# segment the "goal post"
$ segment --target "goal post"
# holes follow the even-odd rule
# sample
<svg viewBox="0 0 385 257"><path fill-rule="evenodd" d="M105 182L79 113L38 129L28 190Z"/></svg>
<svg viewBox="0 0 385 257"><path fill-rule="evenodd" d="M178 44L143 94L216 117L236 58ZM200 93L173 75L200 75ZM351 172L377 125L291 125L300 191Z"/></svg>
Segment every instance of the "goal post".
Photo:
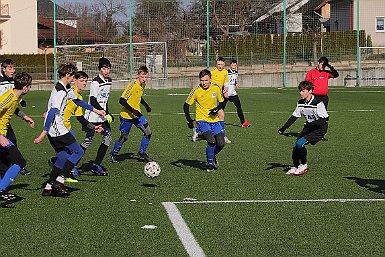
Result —
<svg viewBox="0 0 385 257"><path fill-rule="evenodd" d="M98 62L99 58L104 57L109 59L112 65L111 76L115 81L126 81L130 79L130 66L134 74L131 74L131 77L135 77L136 70L141 66L146 65L148 68L150 73L150 77L155 78L167 78L167 49L166 42L143 42L139 43L132 43L133 63L130 63L130 43L116 44L100 44L78 45L56 45L57 53L56 57L58 65L61 63L70 62L75 64L79 70L86 72L91 78L98 73Z"/></svg>
<svg viewBox="0 0 385 257"><path fill-rule="evenodd" d="M349 86L353 83L359 86L385 86L385 46L380 46L378 47L360 47L359 52L360 68L357 70L358 74L358 78L350 78L351 82L347 84L345 79L345 85Z"/></svg>

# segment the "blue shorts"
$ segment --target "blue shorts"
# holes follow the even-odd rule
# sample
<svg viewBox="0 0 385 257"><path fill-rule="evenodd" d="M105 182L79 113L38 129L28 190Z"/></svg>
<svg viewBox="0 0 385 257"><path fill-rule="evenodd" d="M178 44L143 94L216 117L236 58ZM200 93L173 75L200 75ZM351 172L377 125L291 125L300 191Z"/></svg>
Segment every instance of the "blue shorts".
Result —
<svg viewBox="0 0 385 257"><path fill-rule="evenodd" d="M133 119L126 119L120 116L120 131L123 133L127 133L127 135L130 131L133 124L134 125L138 128L148 123L148 122L144 116L137 117Z"/></svg>
<svg viewBox="0 0 385 257"><path fill-rule="evenodd" d="M198 121L197 122L198 129L202 132L202 134L208 131L212 131L214 135L221 134L219 133L224 133L224 131L222 127L219 122L209 122L202 120Z"/></svg>

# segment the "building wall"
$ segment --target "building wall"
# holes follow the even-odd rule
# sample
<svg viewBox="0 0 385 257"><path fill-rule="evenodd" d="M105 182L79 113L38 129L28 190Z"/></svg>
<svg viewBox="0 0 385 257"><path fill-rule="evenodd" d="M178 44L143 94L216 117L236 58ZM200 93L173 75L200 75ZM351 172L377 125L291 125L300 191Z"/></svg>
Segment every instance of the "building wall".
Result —
<svg viewBox="0 0 385 257"><path fill-rule="evenodd" d="M365 30L367 35L370 35L372 40L373 46L385 46L385 32L376 32L376 16L385 17L385 0L360 0L360 29ZM357 0L355 0L354 23L354 29L358 28L357 27L357 18L356 20L357 14Z"/></svg>
<svg viewBox="0 0 385 257"><path fill-rule="evenodd" d="M10 19L0 23L0 30L2 35L1 42L0 54L34 54L38 52L37 19L37 0L1 0L1 4L9 4L9 11Z"/></svg>
<svg viewBox="0 0 385 257"><path fill-rule="evenodd" d="M339 0L337 1L333 1L332 0L330 10L331 8L330 19L330 32L351 30L353 25L353 17L351 16L352 10L352 0Z"/></svg>

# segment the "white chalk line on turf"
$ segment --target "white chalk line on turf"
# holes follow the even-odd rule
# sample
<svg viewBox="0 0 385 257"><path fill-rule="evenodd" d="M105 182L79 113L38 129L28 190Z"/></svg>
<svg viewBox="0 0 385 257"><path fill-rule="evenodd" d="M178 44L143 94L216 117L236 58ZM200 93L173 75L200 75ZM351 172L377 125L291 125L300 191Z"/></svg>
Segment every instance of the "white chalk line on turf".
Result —
<svg viewBox="0 0 385 257"><path fill-rule="evenodd" d="M175 204L171 202L163 202L162 204L166 210L170 220L180 239L183 245L189 256L198 257L204 257L205 255L202 248L201 248L182 216Z"/></svg>
<svg viewBox="0 0 385 257"><path fill-rule="evenodd" d="M190 201L172 202L175 204L200 204L219 203L294 203L315 202L342 202L340 203L349 202L385 202L385 199L278 199L276 200L232 200L210 201Z"/></svg>

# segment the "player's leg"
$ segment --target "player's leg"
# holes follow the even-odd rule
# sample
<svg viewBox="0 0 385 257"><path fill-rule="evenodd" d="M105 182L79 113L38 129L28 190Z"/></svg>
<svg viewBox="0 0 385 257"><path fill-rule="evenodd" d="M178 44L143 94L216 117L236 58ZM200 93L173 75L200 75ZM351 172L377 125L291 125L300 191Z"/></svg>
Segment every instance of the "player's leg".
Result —
<svg viewBox="0 0 385 257"><path fill-rule="evenodd" d="M224 132L225 130L225 124L224 120L225 116L224 112L221 108L218 112L219 122L223 130ZM225 143L230 144L231 142L226 135L225 131L224 134L225 132L225 138L224 136L225 142Z"/></svg>
<svg viewBox="0 0 385 257"><path fill-rule="evenodd" d="M207 167L207 171L211 172L215 170L214 157L215 159L215 145L216 145L214 133L212 132L211 127L209 123L205 121L199 121L198 120L197 125L201 132L202 130L202 134L204 138L207 142L206 151Z"/></svg>
<svg viewBox="0 0 385 257"><path fill-rule="evenodd" d="M249 121L245 120L244 114L242 109L241 102L238 95L235 95L230 97L230 101L233 102L236 107L238 118L239 116L240 123L242 127L250 127L251 125L251 123Z"/></svg>
<svg viewBox="0 0 385 257"><path fill-rule="evenodd" d="M297 170L292 174L297 175L301 175L305 173L308 169L307 164L307 148L304 146L310 142L304 137L300 137L295 141L293 149L293 163L296 168L297 166Z"/></svg>
<svg viewBox="0 0 385 257"><path fill-rule="evenodd" d="M123 145L128 139L131 128L133 124L133 120L123 119L125 118L120 117L120 130L121 134L118 140L116 140L112 150L110 154L111 158L111 161L114 163L118 163L117 156Z"/></svg>
<svg viewBox="0 0 385 257"><path fill-rule="evenodd" d="M91 144L94 138L95 132L94 130L87 128L83 128L86 132L85 138L81 144L81 148L82 147L85 152L87 149Z"/></svg>
<svg viewBox="0 0 385 257"><path fill-rule="evenodd" d="M147 153L146 152L150 142L152 133L149 125L145 117L143 116L142 115L139 119L139 123L135 124L143 133L138 154L139 158L140 158L147 162L153 161L153 159L149 157Z"/></svg>
<svg viewBox="0 0 385 257"><path fill-rule="evenodd" d="M101 164L108 149L108 148L112 141L111 130L110 126L108 122L106 122L102 124L104 130L101 134L103 137L102 143L100 145L97 152L97 155L94 162L92 167L92 171L98 175L104 176L108 174L107 173L105 169L101 166Z"/></svg>
<svg viewBox="0 0 385 257"><path fill-rule="evenodd" d="M7 137L17 148L17 141L16 136L11 125L12 124L9 124L7 130L6 138ZM29 170L25 168L27 167L23 167L19 174L24 175L30 175L33 173Z"/></svg>

